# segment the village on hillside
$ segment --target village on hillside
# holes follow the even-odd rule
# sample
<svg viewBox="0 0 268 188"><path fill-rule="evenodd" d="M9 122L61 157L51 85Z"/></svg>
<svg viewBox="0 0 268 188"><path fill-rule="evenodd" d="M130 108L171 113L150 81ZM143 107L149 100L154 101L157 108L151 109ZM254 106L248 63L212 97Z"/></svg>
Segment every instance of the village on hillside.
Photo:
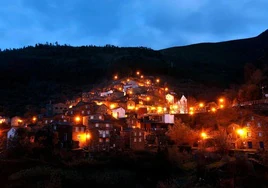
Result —
<svg viewBox="0 0 268 188"><path fill-rule="evenodd" d="M18 135L19 129L23 129L27 130L26 137L33 143L40 139L44 135L36 134L42 130L52 130L55 144L59 148L71 149L75 150L80 149L86 151L119 151L131 149L132 150L144 150L154 148L165 148L171 141L167 135L169 128L173 126L177 120L190 118L196 115L203 116L207 114L215 114L221 110L233 107L222 97L215 102L199 102L189 105L186 96L177 94L169 88L168 84L163 82L159 78L151 76L146 76L138 70L135 75L131 77L121 78L117 75L114 75L113 79L102 88L95 88L90 91L81 94L63 103L50 103L46 105L46 111L42 114L28 118L20 117L16 116L11 118L1 117L0 124L7 124L12 126L4 130L3 129L1 135L6 134L7 140L7 147L9 147L9 141ZM234 149L249 149L260 150L268 147L266 122L262 118L251 116L243 116L244 125L232 123L228 128L228 144ZM182 143L194 148L198 148L201 142L219 133L216 131L209 133L203 129L196 129L195 132L199 137L191 143Z"/></svg>

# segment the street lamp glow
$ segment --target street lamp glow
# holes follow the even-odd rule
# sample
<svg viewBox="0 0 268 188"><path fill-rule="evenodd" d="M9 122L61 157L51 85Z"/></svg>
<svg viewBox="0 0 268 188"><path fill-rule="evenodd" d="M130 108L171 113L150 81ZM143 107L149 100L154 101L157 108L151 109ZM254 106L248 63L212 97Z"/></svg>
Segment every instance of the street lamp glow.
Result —
<svg viewBox="0 0 268 188"><path fill-rule="evenodd" d="M224 105L222 104L221 103L220 108L224 108Z"/></svg>
<svg viewBox="0 0 268 188"><path fill-rule="evenodd" d="M219 100L220 103L223 103L224 101L223 97L222 99L221 97Z"/></svg>
<svg viewBox="0 0 268 188"><path fill-rule="evenodd" d="M216 112L216 108L214 107L212 107L211 110L212 112Z"/></svg>
<svg viewBox="0 0 268 188"><path fill-rule="evenodd" d="M150 97L146 97L146 100L149 101L150 101Z"/></svg>
<svg viewBox="0 0 268 188"><path fill-rule="evenodd" d="M207 134L204 132L202 132L201 135L202 138L205 139L207 138Z"/></svg>
<svg viewBox="0 0 268 188"><path fill-rule="evenodd" d="M201 108L205 106L204 105L203 103L199 103L199 107Z"/></svg>
<svg viewBox="0 0 268 188"><path fill-rule="evenodd" d="M111 109L115 108L115 104L111 104L110 106L110 110Z"/></svg>
<svg viewBox="0 0 268 188"><path fill-rule="evenodd" d="M140 72L138 71L135 73L138 75L140 75Z"/></svg>
<svg viewBox="0 0 268 188"><path fill-rule="evenodd" d="M38 119L35 117L33 117L32 120L35 121Z"/></svg>
<svg viewBox="0 0 268 188"><path fill-rule="evenodd" d="M160 79L156 79L156 82L159 83L160 81Z"/></svg>
<svg viewBox="0 0 268 188"><path fill-rule="evenodd" d="M86 136L87 139L90 139L91 137L90 133L87 133Z"/></svg>
<svg viewBox="0 0 268 188"><path fill-rule="evenodd" d="M192 115L195 113L192 111L190 111L189 114Z"/></svg>
<svg viewBox="0 0 268 188"><path fill-rule="evenodd" d="M237 132L238 135L243 136L245 133L246 132L242 129L238 129Z"/></svg>
<svg viewBox="0 0 268 188"><path fill-rule="evenodd" d="M78 115L75 119L76 122L80 122L81 120L81 119Z"/></svg>
<svg viewBox="0 0 268 188"><path fill-rule="evenodd" d="M145 76L141 75L141 79L142 78Z"/></svg>
<svg viewBox="0 0 268 188"><path fill-rule="evenodd" d="M117 80L118 78L117 74L116 76L115 74L114 79Z"/></svg>
<svg viewBox="0 0 268 188"><path fill-rule="evenodd" d="M165 91L168 91L168 88L166 86Z"/></svg>
<svg viewBox="0 0 268 188"><path fill-rule="evenodd" d="M192 111L195 109L192 107L190 107L189 110Z"/></svg>

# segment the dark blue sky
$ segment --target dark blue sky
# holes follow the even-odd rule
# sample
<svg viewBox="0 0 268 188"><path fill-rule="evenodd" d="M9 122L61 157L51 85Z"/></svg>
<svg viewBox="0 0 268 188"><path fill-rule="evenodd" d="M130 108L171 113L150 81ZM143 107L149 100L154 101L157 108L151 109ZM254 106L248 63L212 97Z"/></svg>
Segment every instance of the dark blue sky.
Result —
<svg viewBox="0 0 268 188"><path fill-rule="evenodd" d="M202 42L214 42L256 36L268 28L268 0L0 0L0 48L17 48L38 43L53 42L57 41L61 44L68 44L76 46L93 44L94 45L100 45L111 44L121 46L146 46L155 49L184 45Z"/></svg>

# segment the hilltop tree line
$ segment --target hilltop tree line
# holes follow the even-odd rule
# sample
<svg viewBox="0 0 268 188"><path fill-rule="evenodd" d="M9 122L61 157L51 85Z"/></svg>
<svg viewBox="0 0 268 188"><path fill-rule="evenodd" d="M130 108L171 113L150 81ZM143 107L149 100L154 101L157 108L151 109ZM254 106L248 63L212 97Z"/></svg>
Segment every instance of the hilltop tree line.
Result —
<svg viewBox="0 0 268 188"><path fill-rule="evenodd" d="M158 51L145 47L119 47L108 44L102 47L91 45L87 45L79 47L73 47L67 44L61 45L57 42L53 43L48 43L42 44L38 44L17 49L5 49L0 52L0 109L2 114L10 115L21 114L25 113L25 106L30 105L42 107L49 101L63 102L67 99L84 91L88 91L103 80L110 80L114 74L119 74L121 77L134 75L137 69L141 70L148 75L165 75L174 78L175 80L186 79L193 80L197 85L201 83L207 86L222 88L228 88L232 83L239 84L243 83L243 65L232 63L233 67L215 63L211 63L212 59L210 61L196 60L188 60L184 58L177 58L182 55L188 55L179 53L172 55L168 53L168 49ZM250 81L253 83L242 87L241 90L246 90L250 92L241 92L237 100L246 100L249 98L257 98L261 95L255 92L260 84L258 79ZM267 56L263 56L257 63L251 61L255 68L263 71L263 65L266 64ZM253 77L258 76L258 71ZM191 48L187 46L187 51ZM262 75L268 74L263 72Z"/></svg>

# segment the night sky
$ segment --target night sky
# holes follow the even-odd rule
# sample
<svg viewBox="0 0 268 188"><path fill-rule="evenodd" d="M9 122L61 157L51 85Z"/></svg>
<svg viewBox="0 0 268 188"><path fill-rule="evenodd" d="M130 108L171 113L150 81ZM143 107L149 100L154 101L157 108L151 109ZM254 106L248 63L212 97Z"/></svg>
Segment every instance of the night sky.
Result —
<svg viewBox="0 0 268 188"><path fill-rule="evenodd" d="M268 0L0 0L0 49L15 48L47 42L57 42L60 44L69 44L74 46L87 45L102 45L111 44L119 46L144 46L156 49L160 49L168 47L185 45L202 42L215 42L256 36L268 28Z"/></svg>

